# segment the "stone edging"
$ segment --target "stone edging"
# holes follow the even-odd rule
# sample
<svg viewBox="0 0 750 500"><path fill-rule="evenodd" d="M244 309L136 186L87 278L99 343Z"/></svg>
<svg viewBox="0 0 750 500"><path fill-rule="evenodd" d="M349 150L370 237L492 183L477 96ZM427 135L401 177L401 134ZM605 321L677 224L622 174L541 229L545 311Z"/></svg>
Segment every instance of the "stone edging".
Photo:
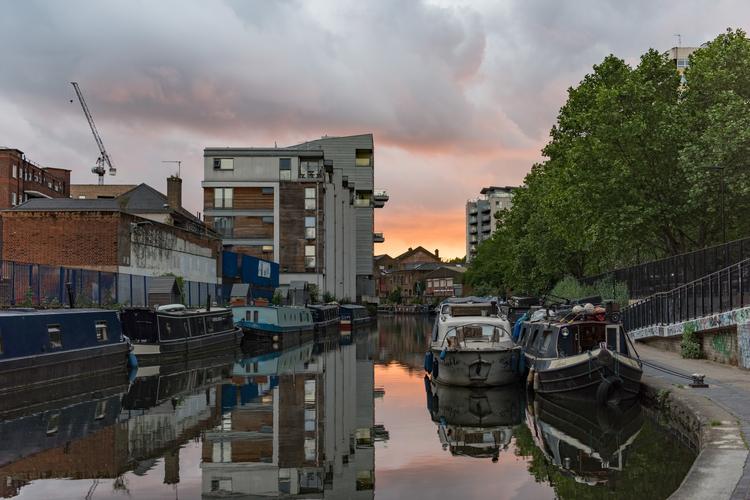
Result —
<svg viewBox="0 0 750 500"><path fill-rule="evenodd" d="M698 445L698 455L680 486L669 498L674 500L695 499L730 499L742 475L748 455L748 450L736 418L730 413L702 394L701 389L681 388L644 375L641 386L643 399L646 406L658 408L676 429Z"/></svg>

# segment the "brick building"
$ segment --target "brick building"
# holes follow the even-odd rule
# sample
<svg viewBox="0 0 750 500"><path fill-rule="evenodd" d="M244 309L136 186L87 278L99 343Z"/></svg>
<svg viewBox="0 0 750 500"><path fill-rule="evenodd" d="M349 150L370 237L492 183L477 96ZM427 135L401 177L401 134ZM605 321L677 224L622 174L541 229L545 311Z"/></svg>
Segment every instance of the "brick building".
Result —
<svg viewBox="0 0 750 500"><path fill-rule="evenodd" d="M42 167L29 160L22 151L14 148L0 148L0 209L11 208L31 198L57 198L62 197L66 198L70 196L70 170L48 167Z"/></svg>
<svg viewBox="0 0 750 500"><path fill-rule="evenodd" d="M403 300L407 302L420 301L430 302L448 297L461 296L462 292L462 278L465 268L445 264L440 260L438 249L433 253L420 246L415 248L409 248L408 251L394 258L386 254L377 256L374 263L377 288L380 298L385 298L394 290L400 287Z"/></svg>
<svg viewBox="0 0 750 500"><path fill-rule="evenodd" d="M82 199L65 198L51 199L44 198L32 199L16 207L2 212L3 259L18 262L52 265L147 276L159 276L170 273L188 280L207 283L218 283L221 242L218 236L194 216L181 207L181 179L169 178L167 197L144 183L114 198Z"/></svg>

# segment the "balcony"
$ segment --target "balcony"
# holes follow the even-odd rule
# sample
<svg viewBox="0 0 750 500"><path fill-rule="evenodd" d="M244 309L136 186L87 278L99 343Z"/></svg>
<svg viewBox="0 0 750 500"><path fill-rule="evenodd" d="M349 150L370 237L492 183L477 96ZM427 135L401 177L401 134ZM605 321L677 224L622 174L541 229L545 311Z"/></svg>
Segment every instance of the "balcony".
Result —
<svg viewBox="0 0 750 500"><path fill-rule="evenodd" d="M385 241L384 236L382 232L375 232L377 233L373 233L373 243L384 243Z"/></svg>
<svg viewBox="0 0 750 500"><path fill-rule="evenodd" d="M478 213L478 209L477 209L476 205L473 205L469 207L469 213L470 215L474 215Z"/></svg>
<svg viewBox="0 0 750 500"><path fill-rule="evenodd" d="M489 223L491 220L491 216L489 215L484 215L482 218L482 222L487 223Z"/></svg>
<svg viewBox="0 0 750 500"><path fill-rule="evenodd" d="M373 193L373 206L376 208L382 208L389 199L389 196L385 190L375 190Z"/></svg>
<svg viewBox="0 0 750 500"><path fill-rule="evenodd" d="M475 226L471 226L469 230L470 234L476 234L477 232L477 227Z"/></svg>

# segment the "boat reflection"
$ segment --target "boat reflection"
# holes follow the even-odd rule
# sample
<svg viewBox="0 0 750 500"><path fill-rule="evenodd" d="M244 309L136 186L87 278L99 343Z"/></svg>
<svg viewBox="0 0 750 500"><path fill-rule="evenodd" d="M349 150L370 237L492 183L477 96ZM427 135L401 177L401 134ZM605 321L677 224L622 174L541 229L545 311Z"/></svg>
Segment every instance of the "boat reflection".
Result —
<svg viewBox="0 0 750 500"><path fill-rule="evenodd" d="M258 354L238 361L233 366L231 382L222 384L220 393L223 414L219 426L204 433L202 448L202 492L204 499L229 495L321 497L330 498L372 498L374 489L374 377L373 362L367 342L356 342L350 345L316 345L311 342L285 351Z"/></svg>
<svg viewBox="0 0 750 500"><path fill-rule="evenodd" d="M490 458L493 462L497 461L500 453L508 449L513 433L513 427L521 423L523 419L523 391L516 385L487 388L476 388L453 386L437 383L425 376L424 380L427 398L427 407L432 419L438 426L438 433L443 449L449 450L452 455L459 455L477 458Z"/></svg>
<svg viewBox="0 0 750 500"><path fill-rule="evenodd" d="M563 474L571 476L578 482L590 485L607 484L614 480L614 476L624 468L627 449L637 437L644 422L641 406L637 401L618 407L602 407L593 403L581 403L552 401L538 396L527 406L526 419L535 443L543 452L548 462L559 468Z"/></svg>

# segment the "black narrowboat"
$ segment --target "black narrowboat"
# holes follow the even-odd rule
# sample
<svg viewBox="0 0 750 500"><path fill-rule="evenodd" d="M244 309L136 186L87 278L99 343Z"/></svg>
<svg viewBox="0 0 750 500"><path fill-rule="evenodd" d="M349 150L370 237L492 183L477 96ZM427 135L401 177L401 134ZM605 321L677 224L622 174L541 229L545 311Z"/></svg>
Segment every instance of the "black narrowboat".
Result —
<svg viewBox="0 0 750 500"><path fill-rule="evenodd" d="M311 305L307 306L311 313L314 325L314 329L318 331L322 330L330 326L339 324L340 320L339 306L332 304L322 304L320 305Z"/></svg>
<svg viewBox="0 0 750 500"><path fill-rule="evenodd" d="M95 373L104 374L115 371L126 373L129 360L129 345L123 337L116 311L100 309L51 309L45 310L23 309L0 310L0 396L28 393L36 387Z"/></svg>
<svg viewBox="0 0 750 500"><path fill-rule="evenodd" d="M180 359L188 355L192 357L203 355L213 355L218 351L236 348L243 337L242 330L234 325L232 311L224 308L200 309L188 309L181 305L161 306L155 310L148 308L126 308L121 313L123 330L133 344L134 351L141 365L159 364Z"/></svg>
<svg viewBox="0 0 750 500"><path fill-rule="evenodd" d="M518 343L522 346L529 372L528 381L533 384L534 392L545 396L594 401L600 404L617 404L621 401L636 398L640 391L640 382L642 374L642 364L619 321L619 314L610 303L607 308L595 307L590 303L583 306L576 306L564 316L544 317L540 319L523 323Z"/></svg>

